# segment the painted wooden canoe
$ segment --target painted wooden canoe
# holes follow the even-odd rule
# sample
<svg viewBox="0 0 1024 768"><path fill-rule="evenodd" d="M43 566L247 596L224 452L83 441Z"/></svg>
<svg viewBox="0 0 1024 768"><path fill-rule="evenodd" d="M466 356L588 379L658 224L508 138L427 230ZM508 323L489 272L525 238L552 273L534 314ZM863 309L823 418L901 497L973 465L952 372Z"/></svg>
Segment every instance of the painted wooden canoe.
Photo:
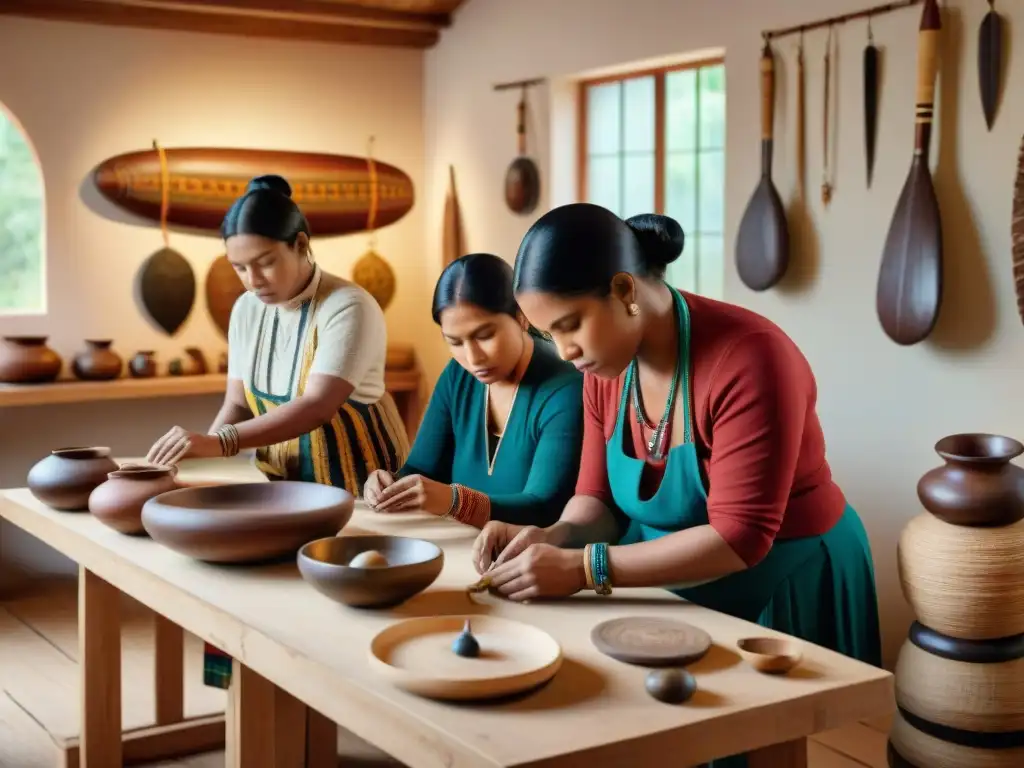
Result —
<svg viewBox="0 0 1024 768"><path fill-rule="evenodd" d="M168 224L218 232L223 218L233 201L242 194L251 178L264 174L279 174L292 185L293 198L306 215L314 236L344 235L368 230L371 226L380 228L399 221L414 205L414 185L409 175L391 165L354 156L283 151L219 148L170 148L165 150L169 179ZM92 172L95 184L102 195L119 207L148 219L160 221L161 177L158 151L151 149L122 154L105 160ZM373 211L371 190L374 183L377 189L377 206Z"/></svg>

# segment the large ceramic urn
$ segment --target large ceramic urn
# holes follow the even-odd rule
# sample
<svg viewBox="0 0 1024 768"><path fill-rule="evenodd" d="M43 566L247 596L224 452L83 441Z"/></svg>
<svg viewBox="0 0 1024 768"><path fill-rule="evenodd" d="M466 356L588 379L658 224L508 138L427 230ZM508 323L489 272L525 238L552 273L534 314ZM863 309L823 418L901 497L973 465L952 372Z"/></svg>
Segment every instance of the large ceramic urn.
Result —
<svg viewBox="0 0 1024 768"><path fill-rule="evenodd" d="M943 438L934 447L945 463L925 474L918 483L918 496L927 511L911 520L901 534L898 547L898 567L903 592L917 617L901 650L895 671L897 709L888 747L891 768L1021 768L1024 764L1024 470L1010 461L1024 453L1024 444L1007 437L985 434L959 434Z"/></svg>

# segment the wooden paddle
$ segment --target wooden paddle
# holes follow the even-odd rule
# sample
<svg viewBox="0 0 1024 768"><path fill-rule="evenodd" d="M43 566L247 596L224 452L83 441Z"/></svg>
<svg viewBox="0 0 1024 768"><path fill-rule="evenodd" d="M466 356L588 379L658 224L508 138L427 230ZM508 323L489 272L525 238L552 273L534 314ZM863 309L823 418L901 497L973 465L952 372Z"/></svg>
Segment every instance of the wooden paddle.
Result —
<svg viewBox="0 0 1024 768"><path fill-rule="evenodd" d="M937 71L941 16L936 0L925 0L919 34L915 146L911 168L896 207L884 247L877 288L876 310L884 331L895 343L911 346L927 337L936 324L943 288L943 250L940 212L929 167L929 154L934 108L935 83Z"/></svg>
<svg viewBox="0 0 1024 768"><path fill-rule="evenodd" d="M740 278L746 286L755 291L763 291L775 285L785 275L789 259L789 242L788 227L782 202L771 178L773 150L774 94L774 61L769 43L766 39L760 63L761 81L762 151L761 178L743 215L738 231L736 247L736 263Z"/></svg>
<svg viewBox="0 0 1024 768"><path fill-rule="evenodd" d="M875 162L877 131L878 99L879 87L879 49L875 46L869 18L868 25L868 42L863 53L863 79L865 151L867 170L867 187L871 187Z"/></svg>

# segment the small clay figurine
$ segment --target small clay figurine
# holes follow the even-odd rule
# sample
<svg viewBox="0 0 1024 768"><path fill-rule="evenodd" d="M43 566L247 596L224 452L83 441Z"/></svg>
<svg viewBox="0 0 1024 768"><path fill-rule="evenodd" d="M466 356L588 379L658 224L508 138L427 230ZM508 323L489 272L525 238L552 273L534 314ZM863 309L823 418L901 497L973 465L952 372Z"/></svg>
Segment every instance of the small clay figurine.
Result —
<svg viewBox="0 0 1024 768"><path fill-rule="evenodd" d="M665 703L674 704L682 703L690 699L697 689L696 681L692 674L682 669L657 669L648 673L645 682L645 687L648 693L654 698Z"/></svg>
<svg viewBox="0 0 1024 768"><path fill-rule="evenodd" d="M453 642L452 647L452 651L457 655L468 658L475 658L479 656L480 651L480 647L478 642L472 634L470 620L467 619L465 623L462 631Z"/></svg>

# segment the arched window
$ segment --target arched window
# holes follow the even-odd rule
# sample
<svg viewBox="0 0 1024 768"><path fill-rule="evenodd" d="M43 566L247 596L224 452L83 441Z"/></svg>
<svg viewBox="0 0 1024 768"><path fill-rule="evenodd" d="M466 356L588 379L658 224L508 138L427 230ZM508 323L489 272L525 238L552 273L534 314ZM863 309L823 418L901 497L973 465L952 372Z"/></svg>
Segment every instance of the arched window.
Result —
<svg viewBox="0 0 1024 768"><path fill-rule="evenodd" d="M0 314L38 314L46 311L44 240L45 225L43 180L41 170L34 151L17 121L0 104Z"/></svg>

